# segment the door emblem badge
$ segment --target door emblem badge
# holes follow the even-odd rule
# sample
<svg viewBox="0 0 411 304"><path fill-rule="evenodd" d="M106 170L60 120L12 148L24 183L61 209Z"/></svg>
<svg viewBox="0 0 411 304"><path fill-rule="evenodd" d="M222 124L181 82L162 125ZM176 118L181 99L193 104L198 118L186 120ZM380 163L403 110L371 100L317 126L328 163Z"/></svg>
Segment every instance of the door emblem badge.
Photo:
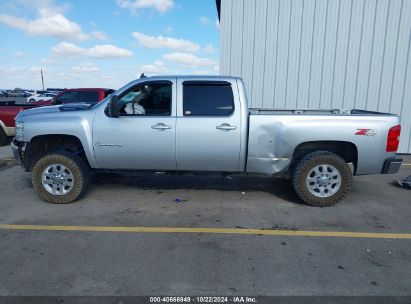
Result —
<svg viewBox="0 0 411 304"><path fill-rule="evenodd" d="M96 143L95 146L100 147L110 147L117 148L121 148L124 146L120 144L104 144Z"/></svg>

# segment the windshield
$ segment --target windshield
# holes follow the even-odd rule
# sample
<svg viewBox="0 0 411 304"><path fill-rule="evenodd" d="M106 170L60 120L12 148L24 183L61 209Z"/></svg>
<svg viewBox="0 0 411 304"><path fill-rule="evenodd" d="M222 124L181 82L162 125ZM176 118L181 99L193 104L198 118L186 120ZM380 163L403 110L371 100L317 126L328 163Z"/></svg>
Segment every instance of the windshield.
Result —
<svg viewBox="0 0 411 304"><path fill-rule="evenodd" d="M114 93L112 93L105 98L99 102L94 104L90 104L90 109L94 109L97 108L103 104L106 104L110 99Z"/></svg>

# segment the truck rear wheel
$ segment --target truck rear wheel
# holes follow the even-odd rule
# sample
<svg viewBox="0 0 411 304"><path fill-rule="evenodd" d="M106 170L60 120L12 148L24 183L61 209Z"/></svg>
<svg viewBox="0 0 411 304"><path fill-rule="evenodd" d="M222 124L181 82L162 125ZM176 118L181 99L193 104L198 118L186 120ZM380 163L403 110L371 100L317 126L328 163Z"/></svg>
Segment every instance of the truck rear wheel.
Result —
<svg viewBox="0 0 411 304"><path fill-rule="evenodd" d="M47 202L57 204L66 204L71 203L78 199L85 191L89 184L89 171L87 166L83 160L74 154L62 152L45 155L35 165L33 169L32 178L33 186L40 198Z"/></svg>
<svg viewBox="0 0 411 304"><path fill-rule="evenodd" d="M309 205L321 207L326 207L334 205L343 199L350 190L352 182L352 173L347 163L340 157L333 153L325 151L318 151L307 154L296 165L292 178L293 187L300 198Z"/></svg>

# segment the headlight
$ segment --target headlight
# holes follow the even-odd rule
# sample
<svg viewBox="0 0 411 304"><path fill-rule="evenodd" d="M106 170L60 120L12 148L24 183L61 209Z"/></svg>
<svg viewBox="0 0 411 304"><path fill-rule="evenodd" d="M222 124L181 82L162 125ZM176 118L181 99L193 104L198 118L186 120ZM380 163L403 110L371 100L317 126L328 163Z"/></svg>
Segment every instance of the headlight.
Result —
<svg viewBox="0 0 411 304"><path fill-rule="evenodd" d="M16 122L15 125L15 136L16 140L21 141L23 141L24 137L24 123L22 122Z"/></svg>

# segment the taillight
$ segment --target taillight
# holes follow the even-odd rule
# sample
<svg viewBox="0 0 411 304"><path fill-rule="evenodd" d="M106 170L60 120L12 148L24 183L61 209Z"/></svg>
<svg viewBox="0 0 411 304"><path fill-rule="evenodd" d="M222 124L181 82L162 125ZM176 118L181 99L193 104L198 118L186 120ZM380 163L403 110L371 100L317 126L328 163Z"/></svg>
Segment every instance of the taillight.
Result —
<svg viewBox="0 0 411 304"><path fill-rule="evenodd" d="M396 126L390 128L388 133L386 149L386 152L396 152L398 148L399 144L399 140L401 131L401 127L400 125L396 125Z"/></svg>

